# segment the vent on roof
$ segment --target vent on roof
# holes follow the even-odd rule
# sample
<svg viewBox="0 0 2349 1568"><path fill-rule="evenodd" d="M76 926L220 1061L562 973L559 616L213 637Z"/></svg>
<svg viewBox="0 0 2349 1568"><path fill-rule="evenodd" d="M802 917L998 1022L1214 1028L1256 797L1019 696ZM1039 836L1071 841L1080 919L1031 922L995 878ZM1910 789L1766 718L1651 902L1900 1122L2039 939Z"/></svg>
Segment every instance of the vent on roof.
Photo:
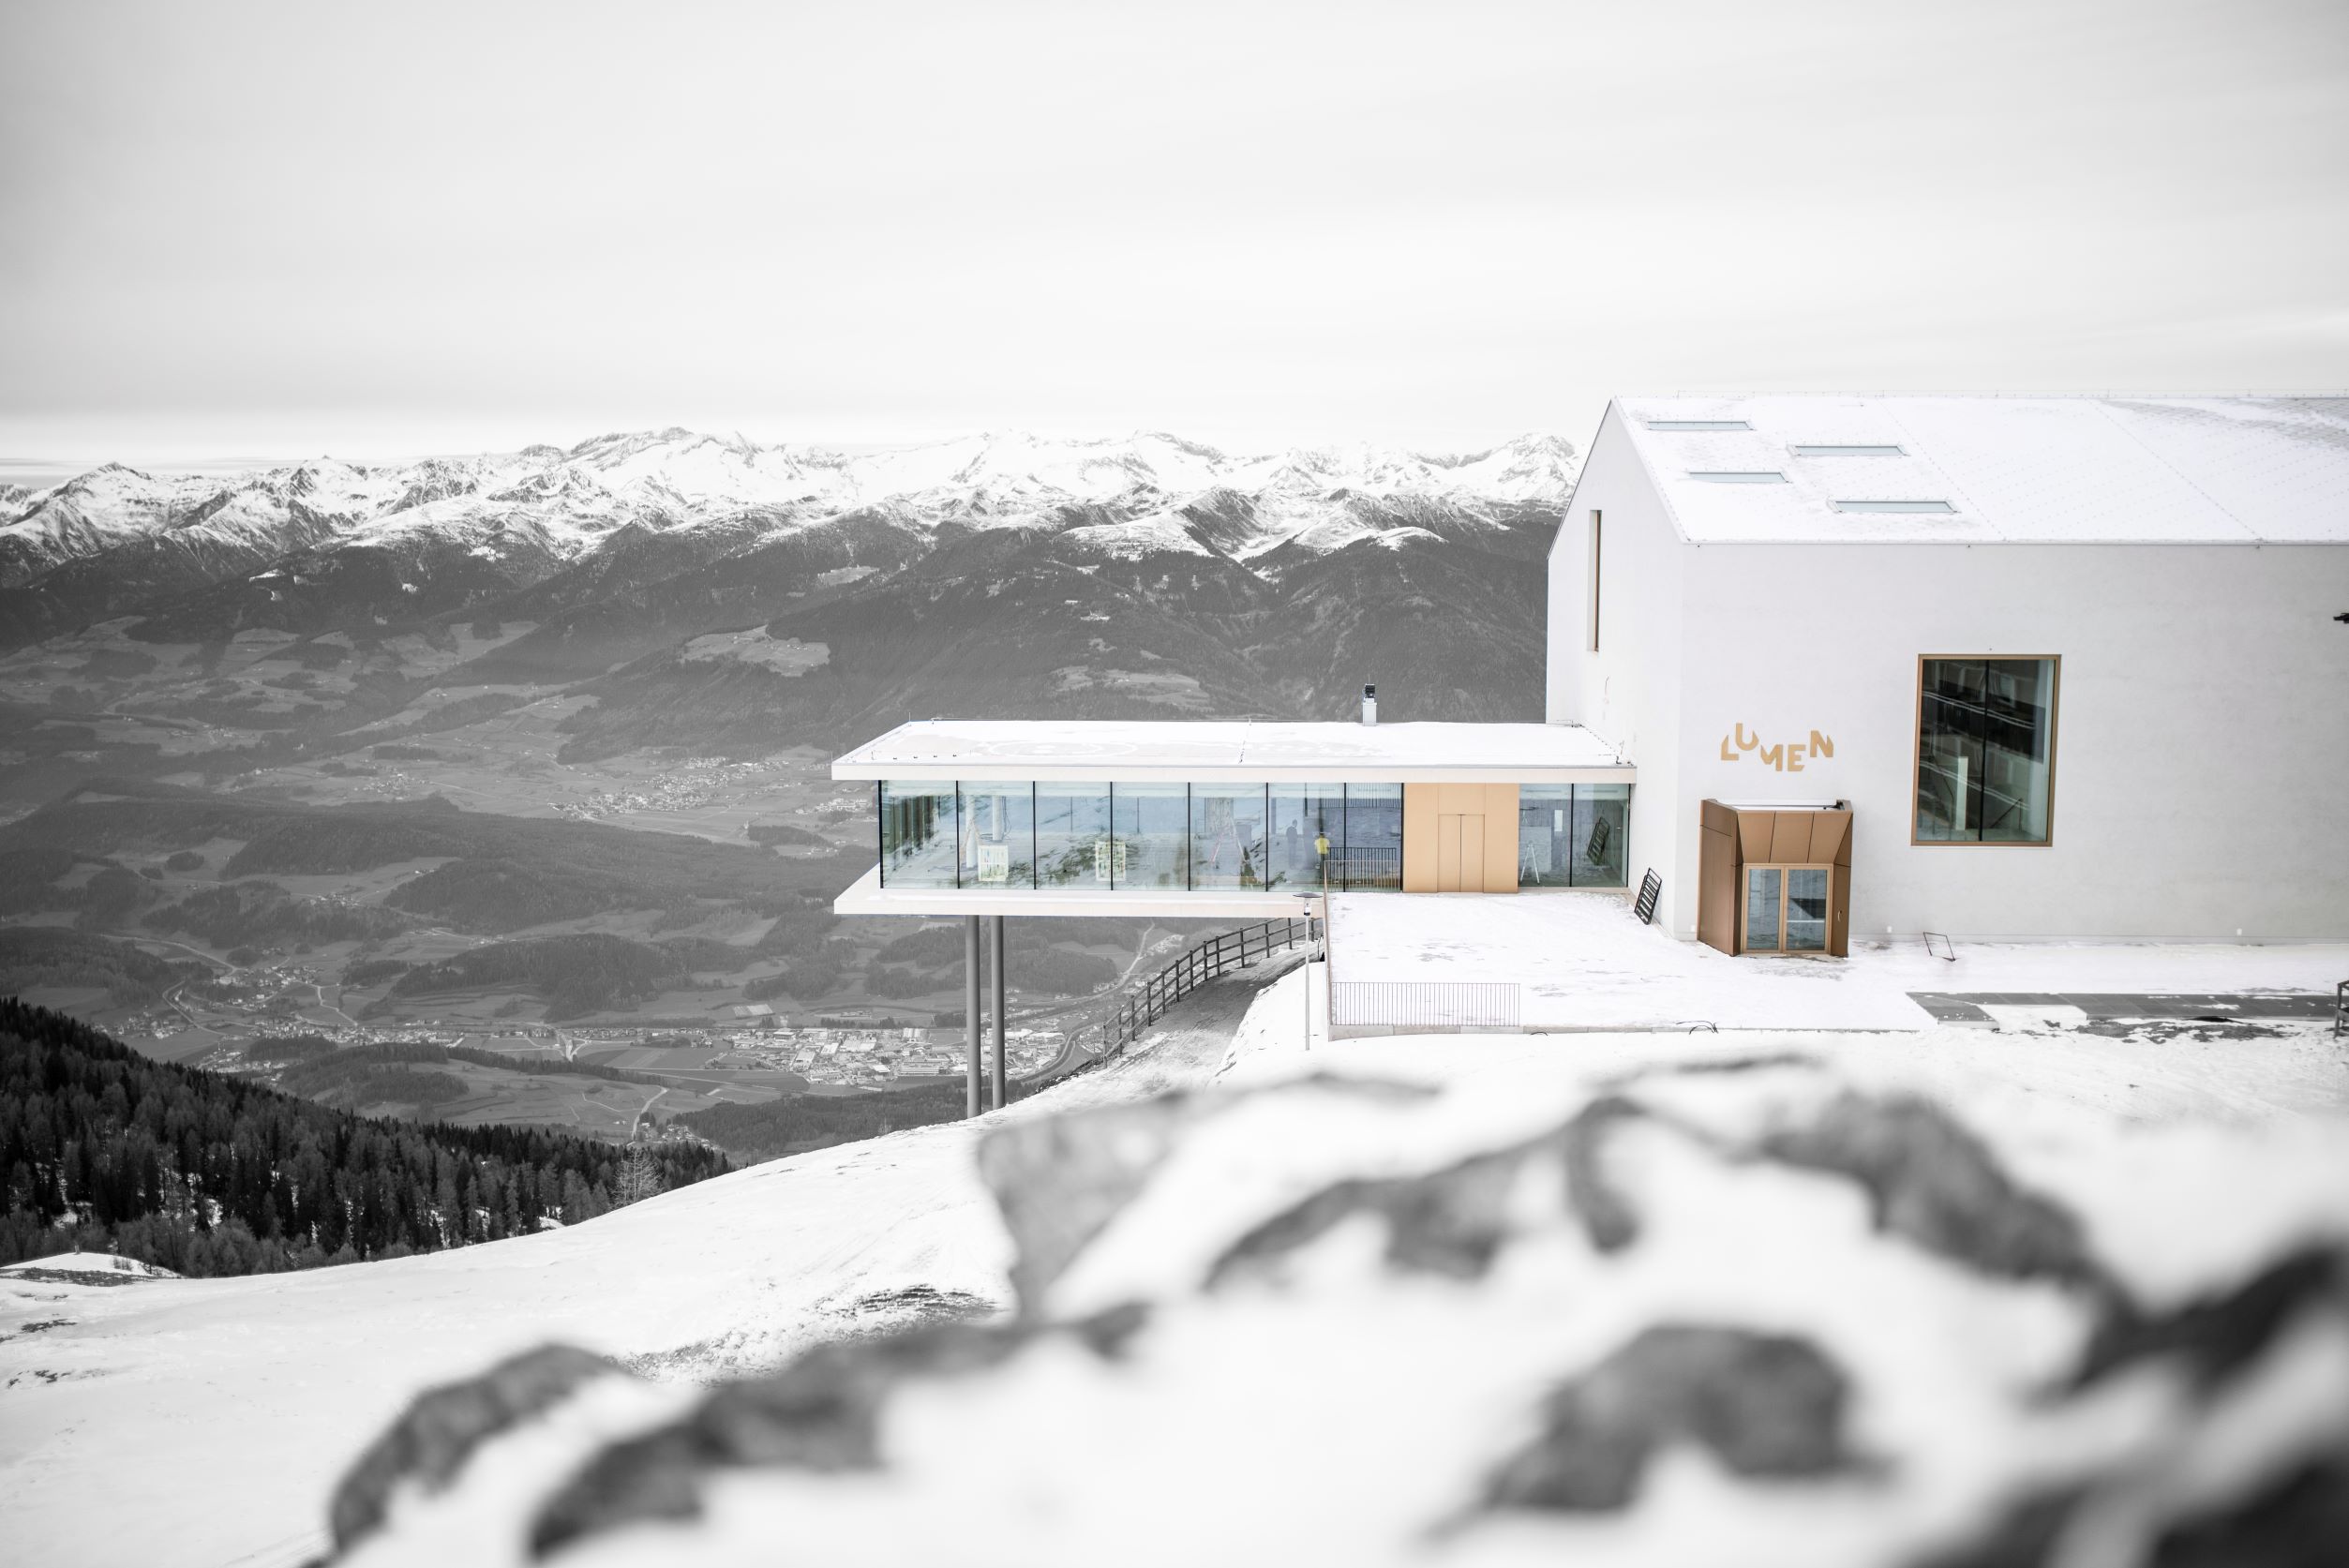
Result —
<svg viewBox="0 0 2349 1568"><path fill-rule="evenodd" d="M1652 419L1646 422L1646 428L1652 431L1673 432L1731 431L1746 431L1752 428L1744 420Z"/></svg>
<svg viewBox="0 0 2349 1568"><path fill-rule="evenodd" d="M1830 502L1834 511L1846 513L1941 514L1953 514L1957 510L1945 500L1838 500Z"/></svg>
<svg viewBox="0 0 2349 1568"><path fill-rule="evenodd" d="M1903 447L1895 444L1794 444L1788 449L1792 455L1800 457L1838 456L1899 457L1907 455Z"/></svg>
<svg viewBox="0 0 2349 1568"><path fill-rule="evenodd" d="M1784 472L1772 470L1742 471L1692 471L1685 474L1689 479L1704 483L1743 485L1782 485L1788 483Z"/></svg>

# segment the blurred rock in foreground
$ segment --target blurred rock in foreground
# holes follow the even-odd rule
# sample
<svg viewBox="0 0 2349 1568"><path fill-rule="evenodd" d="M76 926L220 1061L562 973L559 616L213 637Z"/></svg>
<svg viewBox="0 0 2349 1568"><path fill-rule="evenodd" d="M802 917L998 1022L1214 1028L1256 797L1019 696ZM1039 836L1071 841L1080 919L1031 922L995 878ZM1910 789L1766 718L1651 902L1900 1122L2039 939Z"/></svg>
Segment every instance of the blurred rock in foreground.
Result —
<svg viewBox="0 0 2349 1568"><path fill-rule="evenodd" d="M430 1395L358 1464L331 1505L340 1560L355 1564L997 1563L1888 1564L1935 1568L2330 1565L2349 1543L2349 1160L2341 1128L2137 1128L2071 1113L2019 1120L1773 1057L1680 1065L1575 1088L1488 1081L1439 1090L1321 1079L1075 1113L995 1131L980 1159L1017 1247L1018 1313L825 1347L771 1376L702 1390L662 1387L547 1352Z"/></svg>

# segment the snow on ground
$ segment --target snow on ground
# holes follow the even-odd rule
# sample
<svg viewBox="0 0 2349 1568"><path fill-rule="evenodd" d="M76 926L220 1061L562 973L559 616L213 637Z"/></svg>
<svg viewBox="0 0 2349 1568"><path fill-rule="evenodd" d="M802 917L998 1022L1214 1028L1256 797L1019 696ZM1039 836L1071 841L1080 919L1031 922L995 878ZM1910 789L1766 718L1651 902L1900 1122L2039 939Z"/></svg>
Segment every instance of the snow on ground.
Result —
<svg viewBox="0 0 2349 1568"><path fill-rule="evenodd" d="M2243 1124L2294 1118L2306 1113L2349 1113L2349 1042L2337 1041L2320 1023L2279 1023L2264 1029L2178 1029L2155 1023L2119 1036L2052 1025L1992 1029L1956 1025L1880 1031L1565 1032L1551 1034L1435 1034L1328 1039L1322 968L1309 970L1310 1044L1305 1029L1307 973L1286 975L1267 989L1242 1024L1216 1072L1219 1085L1245 1086L1323 1073L1441 1084L1490 1077L1527 1085L1586 1085L1652 1063L1748 1057L1758 1051L1800 1053L1870 1082L1896 1082L1927 1094L1993 1087L2018 1106L2057 1103L2143 1123Z"/></svg>
<svg viewBox="0 0 2349 1568"><path fill-rule="evenodd" d="M815 1342L873 1332L947 1307L1006 1305L1012 1246L972 1166L984 1129L1212 1081L1237 1087L1320 1075L1419 1081L1458 1094L1463 1136L1569 1104L1595 1083L1660 1061L1795 1052L1861 1080L1963 1102L2013 1167L2068 1189L2150 1294L2177 1294L2308 1220L2311 1162L2342 1157L2342 1122L2305 1114L2349 1111L2349 1053L2316 1026L2109 1035L2057 1029L1931 1028L1900 993L1953 967L1897 950L1840 964L1738 963L1638 926L1616 900L1534 897L1338 901L1337 977L1474 978L1486 943L1537 967L1529 1023L1650 1025L1698 1015L1772 1034L1577 1033L1329 1039L1321 1013L1324 969L1292 967L1239 1014L1264 972L1207 991L1134 1054L1000 1113L764 1164L562 1231L428 1257L242 1280L142 1281L112 1289L0 1278L0 1509L19 1561L291 1567L321 1550L324 1501L342 1469L420 1390L551 1339L601 1351L666 1385L757 1371ZM2130 989L2158 974L2180 990L2263 989L2334 961L2320 949L1960 949L2002 985L2058 992ZM2272 1166L2227 1156L2237 1175L2213 1187L2197 1150L2242 1147L2241 1123L2259 1126ZM2160 1228L2181 1216L2222 1236L2164 1275ZM1204 1185L1168 1212L1211 1207L1219 1171L1240 1180L1237 1146L1198 1166ZM2083 1116L2122 1136L2084 1139Z"/></svg>
<svg viewBox="0 0 2349 1568"><path fill-rule="evenodd" d="M1521 983L1522 1023L1529 1029L1663 1028L1706 1020L1721 1029L1922 1029L1931 1021L1898 985L1854 965L1809 960L1767 961L1732 958L1640 924L1625 903L1611 894L1541 893L1497 899L1479 894L1337 897L1332 901L1337 982Z"/></svg>
<svg viewBox="0 0 2349 1568"><path fill-rule="evenodd" d="M889 1320L888 1292L917 1287L1001 1300L1007 1243L969 1169L973 1123L925 1128L755 1167L566 1230L422 1257L286 1275L143 1284L111 1290L0 1283L0 1335L29 1320L69 1319L68 1325L0 1344L0 1508L22 1562L220 1565L301 1563L322 1549L322 1502L341 1469L419 1388L551 1338L607 1352L652 1375L712 1375L772 1363L805 1343ZM137 1506L126 1505L124 1478L136 1476ZM87 1521L102 1513L110 1529L94 1538Z"/></svg>
<svg viewBox="0 0 2349 1568"><path fill-rule="evenodd" d="M0 1268L0 1280L37 1280L51 1275L104 1284L140 1280L182 1277L172 1271L130 1258L76 1251L11 1264Z"/></svg>
<svg viewBox="0 0 2349 1568"><path fill-rule="evenodd" d="M2327 993L2349 974L2349 944L2247 945L2130 943L1959 944L1954 963L1934 958L1920 944L1856 945L1849 960L1734 958L1639 923L1628 905L1612 894L1541 892L1497 900L1484 895L1339 896L1333 899L1338 981L1522 982L1522 1021L1528 1029L1663 1028L1706 1021L1723 1029L1924 1029L1932 1021L1908 993L2187 993L2270 991Z"/></svg>
<svg viewBox="0 0 2349 1568"><path fill-rule="evenodd" d="M401 1483L385 1527L347 1554L352 1568L527 1563L534 1530L582 1568L750 1562L1289 1563L1880 1568L1996 1539L2018 1501L2056 1499L2072 1562L2139 1563L2170 1523L2247 1507L2349 1435L2349 1319L2333 1286L2289 1284L2349 1238L2349 1145L2341 1118L2302 1115L2290 1063L2326 1053L2325 1104L2341 1104L2342 1057L2309 1025L2238 1037L2147 1119L2122 1091L2162 1042L1907 1032L1881 1035L1434 1037L1332 1041L1305 1030L1318 973L1305 969L1263 992L1232 1040L1223 1095L1139 1105L1010 1132L988 1156L1024 1247L1024 1302L1048 1323L1140 1303L1097 1351L1065 1332L1006 1336L995 1357L899 1343L894 1364L838 1357L799 1380L719 1395L696 1416L676 1393L605 1381L490 1442L443 1491ZM2219 1298L2228 1329L2168 1323L2086 1377L2136 1319ZM2236 1347L2188 1377L2170 1336ZM2072 1091L2048 1093L2047 1056L2086 1051ZM2249 1083L2267 1094L2253 1128L2220 1126ZM1730 1057L1743 1071L1658 1071ZM1404 1080L1428 1095L1332 1080ZM1692 1387L1704 1418L1671 1413Z"/></svg>
<svg viewBox="0 0 2349 1568"><path fill-rule="evenodd" d="M980 1120L920 1128L756 1166L626 1208L575 1228L411 1259L240 1279L142 1282L112 1290L0 1278L0 1511L9 1542L0 1562L292 1568L322 1551L324 1501L343 1469L420 1389L550 1339L605 1351L653 1379L697 1380L772 1366L810 1344L907 1322L938 1298L977 1307L1008 1303L1009 1239L974 1172L972 1147L1000 1122L1141 1097L1205 1076L1244 1011L1262 969L1211 987L1125 1059Z"/></svg>
<svg viewBox="0 0 2349 1568"><path fill-rule="evenodd" d="M1953 961L1934 957L1918 942L1854 945L1851 967L1907 991L1990 993L2184 993L2239 992L2330 993L2339 981L2349 978L2349 943L2260 944L2121 942L1956 943Z"/></svg>

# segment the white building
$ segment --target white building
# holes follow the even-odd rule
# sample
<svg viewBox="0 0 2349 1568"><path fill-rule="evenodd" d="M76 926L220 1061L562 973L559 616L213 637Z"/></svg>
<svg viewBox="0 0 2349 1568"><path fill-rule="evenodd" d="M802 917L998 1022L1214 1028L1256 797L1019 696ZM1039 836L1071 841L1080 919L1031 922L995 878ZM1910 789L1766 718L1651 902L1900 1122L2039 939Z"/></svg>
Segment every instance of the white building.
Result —
<svg viewBox="0 0 2349 1568"><path fill-rule="evenodd" d="M1638 800L1628 824L1631 883L1652 867L1662 882L1657 919L1678 935L1774 950L1826 899L1836 938L1937 932L1973 937L2337 938L2349 933L2349 399L1928 398L1820 396L1620 398L1605 415L1549 558L1549 721L1587 727L1638 769ZM1747 810L1841 805L1842 886L1803 872L1802 818Z"/></svg>

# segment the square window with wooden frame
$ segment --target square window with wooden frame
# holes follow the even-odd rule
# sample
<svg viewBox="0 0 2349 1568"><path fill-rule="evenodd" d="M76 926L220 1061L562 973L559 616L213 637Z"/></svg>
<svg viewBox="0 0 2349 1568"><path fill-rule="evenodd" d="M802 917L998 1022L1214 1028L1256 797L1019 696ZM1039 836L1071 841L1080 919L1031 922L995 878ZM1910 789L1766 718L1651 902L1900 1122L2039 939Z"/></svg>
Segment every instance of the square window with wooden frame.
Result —
<svg viewBox="0 0 2349 1568"><path fill-rule="evenodd" d="M2051 845L2052 812L2060 659L2057 656L1927 656L1920 657L1912 844Z"/></svg>

